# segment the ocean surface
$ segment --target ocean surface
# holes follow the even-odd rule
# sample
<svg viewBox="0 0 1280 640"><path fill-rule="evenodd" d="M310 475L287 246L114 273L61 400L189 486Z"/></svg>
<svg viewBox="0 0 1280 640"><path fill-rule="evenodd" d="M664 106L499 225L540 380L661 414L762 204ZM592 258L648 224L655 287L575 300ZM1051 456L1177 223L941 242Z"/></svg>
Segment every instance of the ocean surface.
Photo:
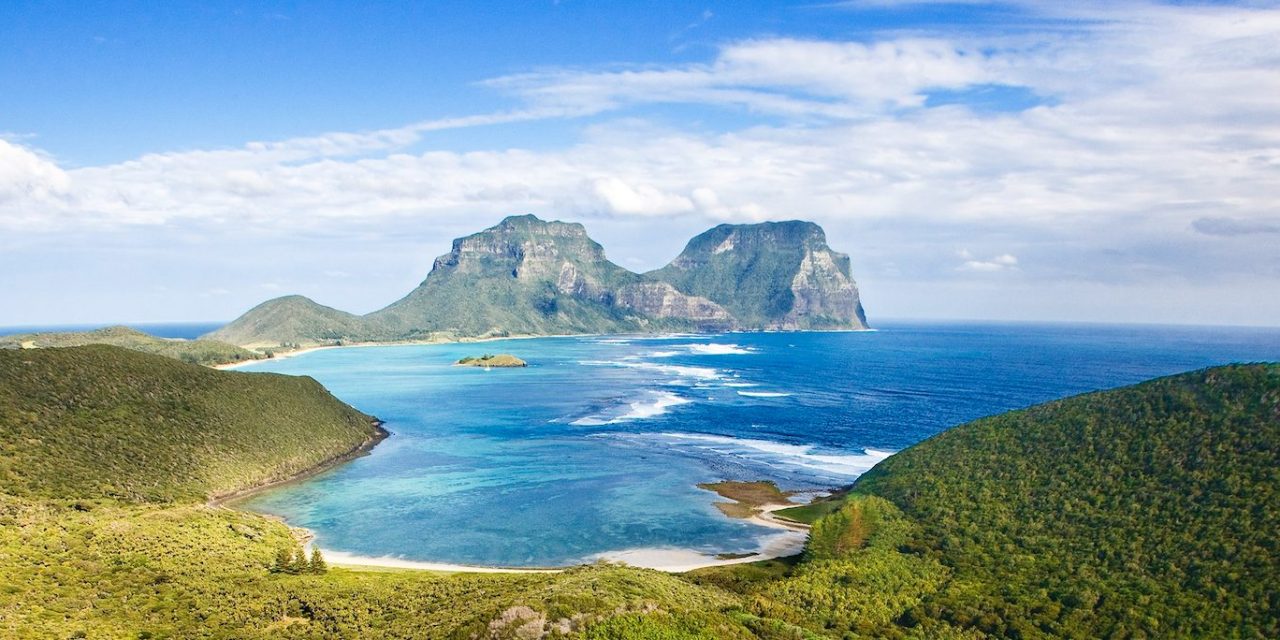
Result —
<svg viewBox="0 0 1280 640"><path fill-rule="evenodd" d="M466 344L341 348L248 365L245 369L314 376L342 400L382 419L393 434L369 455L310 479L256 495L241 506L282 516L314 531L325 550L435 562L509 566L570 565L628 549L681 548L710 553L755 551L772 530L724 517L713 505L719 497L694 485L726 479L775 481L784 489L817 490L845 485L886 456L965 421L1044 401L1222 363L1280 359L1280 329L1070 325L894 323L866 333L771 333L649 337L621 336L535 339ZM461 356L511 352L531 363L526 369L488 370L450 366Z"/></svg>

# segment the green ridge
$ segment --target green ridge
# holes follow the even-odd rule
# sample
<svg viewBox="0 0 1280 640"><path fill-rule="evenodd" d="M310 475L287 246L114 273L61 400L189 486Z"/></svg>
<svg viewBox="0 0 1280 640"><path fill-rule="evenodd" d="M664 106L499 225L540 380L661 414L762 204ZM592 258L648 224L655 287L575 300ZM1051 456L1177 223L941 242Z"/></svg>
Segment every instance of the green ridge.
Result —
<svg viewBox="0 0 1280 640"><path fill-rule="evenodd" d="M296 474L349 452L379 435L371 418L336 400L311 378L258 373L224 372L110 346L0 351L0 486L11 495L50 498L110 498L133 502L199 501Z"/></svg>
<svg viewBox="0 0 1280 640"><path fill-rule="evenodd" d="M136 351L169 357L193 364L210 365L224 364L264 358L265 355L217 339L179 340L162 339L125 326L115 326L84 332L56 332L19 334L0 337L0 349L27 348L69 347L102 344L116 346Z"/></svg>

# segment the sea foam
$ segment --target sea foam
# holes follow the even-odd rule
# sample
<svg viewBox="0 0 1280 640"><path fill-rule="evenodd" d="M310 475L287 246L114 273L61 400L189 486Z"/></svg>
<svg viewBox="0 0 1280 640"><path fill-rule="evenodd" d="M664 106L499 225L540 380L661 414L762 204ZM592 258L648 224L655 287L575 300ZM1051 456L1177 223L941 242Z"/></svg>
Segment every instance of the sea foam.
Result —
<svg viewBox="0 0 1280 640"><path fill-rule="evenodd" d="M700 355L743 355L757 353L754 349L748 348L735 344L705 343L701 344L695 344L681 345L692 353Z"/></svg>
<svg viewBox="0 0 1280 640"><path fill-rule="evenodd" d="M788 397L793 394L782 392L751 391L737 391L738 395L747 397L766 398L775 398Z"/></svg>
<svg viewBox="0 0 1280 640"><path fill-rule="evenodd" d="M814 445L797 445L764 440L700 434L678 433L663 433L656 436L672 444L678 445L684 443L722 455L747 458L773 465L786 465L818 470L837 475L857 477L894 452L868 448L864 448L860 454L848 453L835 454L829 453L816 453Z"/></svg>
<svg viewBox="0 0 1280 640"><path fill-rule="evenodd" d="M645 398L622 403L611 410L602 413L580 418L569 423L578 426L600 426L655 417L665 414L669 408L691 402L687 399L670 392L660 391L648 391Z"/></svg>

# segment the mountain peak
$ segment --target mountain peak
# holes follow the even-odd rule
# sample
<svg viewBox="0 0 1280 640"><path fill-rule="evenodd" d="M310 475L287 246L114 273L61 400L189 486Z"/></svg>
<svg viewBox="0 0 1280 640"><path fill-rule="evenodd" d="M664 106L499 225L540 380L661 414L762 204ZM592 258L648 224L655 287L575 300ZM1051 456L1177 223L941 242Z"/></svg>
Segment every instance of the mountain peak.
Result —
<svg viewBox="0 0 1280 640"><path fill-rule="evenodd" d="M679 256L666 267L650 273L651 277L668 282L688 294L705 297L725 307L744 328L775 330L834 329L863 329L866 323L847 255L833 251L827 244L825 233L819 225L808 221L793 220L750 224L722 224L694 237Z"/></svg>

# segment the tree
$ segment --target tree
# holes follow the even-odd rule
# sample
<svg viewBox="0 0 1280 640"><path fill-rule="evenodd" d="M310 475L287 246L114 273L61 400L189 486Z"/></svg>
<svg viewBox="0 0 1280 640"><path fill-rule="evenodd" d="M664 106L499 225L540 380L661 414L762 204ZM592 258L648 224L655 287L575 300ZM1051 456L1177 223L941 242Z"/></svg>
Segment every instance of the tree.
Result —
<svg viewBox="0 0 1280 640"><path fill-rule="evenodd" d="M280 548L277 552L274 562L270 570L273 573L287 573L291 572L293 561L293 554L291 550L287 548Z"/></svg>
<svg viewBox="0 0 1280 640"><path fill-rule="evenodd" d="M324 574L327 570L327 564L324 559L320 550L319 547L313 547L309 565L309 572L315 574Z"/></svg>
<svg viewBox="0 0 1280 640"><path fill-rule="evenodd" d="M307 558L305 550L303 547L298 547L293 561L291 564L291 574L304 574L309 572L310 564Z"/></svg>

